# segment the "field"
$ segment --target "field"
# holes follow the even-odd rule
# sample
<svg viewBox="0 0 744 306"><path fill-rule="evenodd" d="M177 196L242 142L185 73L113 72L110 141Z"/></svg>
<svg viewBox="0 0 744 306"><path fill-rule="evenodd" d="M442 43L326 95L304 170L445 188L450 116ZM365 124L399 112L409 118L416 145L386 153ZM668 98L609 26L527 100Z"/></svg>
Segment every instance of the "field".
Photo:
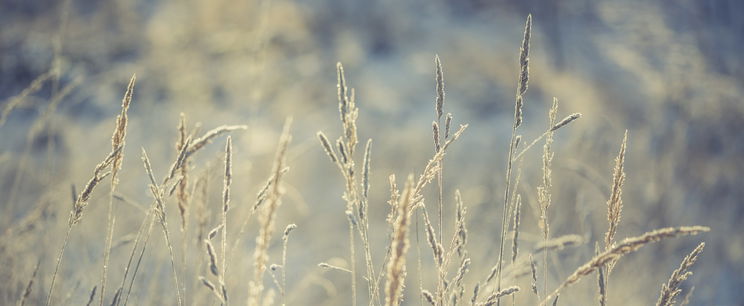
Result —
<svg viewBox="0 0 744 306"><path fill-rule="evenodd" d="M744 63L739 52L744 43L744 4L734 0L657 2L641 1L341 1L321 0L171 1L7 0L0 2L0 237L0 305L693 305L744 305L743 173L744 166Z"/></svg>

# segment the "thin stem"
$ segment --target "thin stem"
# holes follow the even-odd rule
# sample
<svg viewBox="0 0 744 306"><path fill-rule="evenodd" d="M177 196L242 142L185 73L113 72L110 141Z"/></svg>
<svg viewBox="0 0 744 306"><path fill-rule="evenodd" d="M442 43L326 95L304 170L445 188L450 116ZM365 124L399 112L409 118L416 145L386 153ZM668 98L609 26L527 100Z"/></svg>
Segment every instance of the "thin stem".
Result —
<svg viewBox="0 0 744 306"><path fill-rule="evenodd" d="M161 223L164 233L166 241L169 251L171 259L171 267L172 265L174 279L177 291L177 300L179 306L183 305L181 293L181 289L180 284L178 279L177 270L175 263L175 258L174 254L173 249L167 228L167 224L163 218Z"/></svg>
<svg viewBox="0 0 744 306"><path fill-rule="evenodd" d="M444 237L443 226L443 201L443 184L444 158L443 156L439 163L439 170L437 174L438 203L439 231L439 237L442 238ZM445 280L445 272L440 265L438 268L438 275L437 296L439 299L439 303L443 304L444 302L445 288L444 284ZM438 120L438 124L441 129L441 116ZM436 134L435 136L441 136ZM444 132L448 133L449 131Z"/></svg>
<svg viewBox="0 0 744 306"><path fill-rule="evenodd" d="M417 213L416 216L415 225L416 237L417 261L417 277L419 281L419 292L423 292L422 265L421 255L420 240L420 234L419 229L420 217ZM420 301L420 305L423 306L424 304L424 299L423 294L419 294Z"/></svg>
<svg viewBox="0 0 744 306"><path fill-rule="evenodd" d="M63 244L58 254L54 271L50 287L46 304L48 306L51 304L52 296L55 284L56 279L63 257L66 247L68 243L73 224L69 224L68 227Z"/></svg>
<svg viewBox="0 0 744 306"><path fill-rule="evenodd" d="M109 203L108 207L107 226L107 233L105 243L104 258L101 279L100 301L99 305L102 306L104 301L107 278L108 267L110 259L110 255L111 251L115 220L113 216L113 203L114 185L112 182L112 187L110 191Z"/></svg>
<svg viewBox="0 0 744 306"><path fill-rule="evenodd" d="M134 244L124 271L124 277L122 278L122 282L120 286L116 291L123 291L123 289L126 284L126 280L134 257L136 253L137 246L139 245L141 239L144 232L145 225L147 224L147 220L151 217L152 210L150 209L147 213L144 219L139 227L136 237L134 241ZM120 296L119 299L115 299L113 305L118 305L120 300ZM124 293L122 292L120 295Z"/></svg>
<svg viewBox="0 0 744 306"><path fill-rule="evenodd" d="M530 149L536 144L550 133L553 132L549 129L541 135L535 139L528 145L518 154L512 159L517 160L520 158Z"/></svg>
<svg viewBox="0 0 744 306"><path fill-rule="evenodd" d="M502 271L502 264L505 235L506 230L505 225L507 221L507 211L509 199L511 183L511 175L513 162L514 146L516 135L516 123L512 130L509 146L506 175L506 186L504 194L503 208L502 213L502 226L499 255L497 265L497 291L501 291ZM500 299L497 299L497 305L500 305Z"/></svg>
<svg viewBox="0 0 744 306"><path fill-rule="evenodd" d="M354 232L353 228L354 226L352 216L349 219L349 230L350 252L350 266L352 285L351 283L352 295L352 306L356 306L357 299L356 284L356 276L355 245Z"/></svg>
<svg viewBox="0 0 744 306"><path fill-rule="evenodd" d="M144 243L141 250L130 281L128 288L126 297L124 301L124 306L126 306L132 290L135 279L141 265L142 260L144 256L155 221L155 217L152 213L154 212L154 205L150 212L150 220L147 232L146 233ZM136 245L132 252L134 254L136 247Z"/></svg>

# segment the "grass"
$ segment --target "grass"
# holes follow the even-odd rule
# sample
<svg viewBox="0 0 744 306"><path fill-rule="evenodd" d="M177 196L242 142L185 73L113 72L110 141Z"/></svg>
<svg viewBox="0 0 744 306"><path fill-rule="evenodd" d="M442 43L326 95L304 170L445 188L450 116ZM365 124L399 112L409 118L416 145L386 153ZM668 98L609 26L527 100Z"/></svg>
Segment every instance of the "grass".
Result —
<svg viewBox="0 0 744 306"><path fill-rule="evenodd" d="M519 72L504 172L489 174L504 177L503 185L486 187L504 192L502 199L473 208L467 204L469 186L449 187L457 184L461 159L449 160L444 172L445 156L470 154L471 147L461 146L468 133L468 123L454 127L455 115L445 112L445 60L434 55L434 90L433 153L423 165L408 165L389 175L390 192L374 184L377 160L373 158L372 139L361 140L359 134L378 127L366 124L342 63L336 65L340 134L334 142L322 130L315 134L321 146L300 150L304 144L292 144L293 133L308 134L292 130L292 119L286 119L271 160L261 159L260 163L270 165L268 179L258 184L239 179L248 163L242 149L252 146L248 131L260 129L243 125L224 125L202 133L199 127L189 128L182 112L176 131L174 159L159 181L155 173L162 164L153 163L142 147L143 172L124 160L126 132L143 128L129 122L128 107L137 103L134 75L128 83L115 125L111 151L94 168L92 177L73 196L68 221L61 224L64 214L28 214L30 220L12 220L0 243L0 257L15 256L12 245L22 228L37 222L50 229L33 234L47 237L59 251L26 253L37 263L31 274L17 266L10 279L24 285L4 288L18 305L46 302L47 306L79 301L102 305L153 304L201 305L205 304L298 305L332 300L345 305L413 305L425 302L432 305L573 304L588 301L619 304L623 288L613 277L613 269L645 269L618 265L619 261L653 242L711 231L705 226L664 227L618 241L625 183L626 155L633 154L631 137L625 131L612 173L607 202L607 232L555 234L567 228L553 225L554 219L572 220L564 201L556 201L563 177L552 172L561 164L563 151L556 151L555 142L583 116L577 112L559 119L558 99L553 98L544 132L527 142L526 108L533 20L531 14L526 21L518 59ZM289 213L283 202L297 202L292 168L299 162L322 163L340 174L340 186L329 186L321 193L333 193L344 204L335 211L323 212L323 219L305 220ZM661 288L646 294L659 296L657 305L671 305L686 289L684 285L705 244L701 243L681 264ZM47 72L40 76L3 108L1 124L32 94L53 76ZM100 188L110 176L106 214L99 234L83 224L92 221L86 210L103 204ZM318 240L342 246L323 254L332 258L320 263L302 259ZM79 248L77 254L92 246L103 253L101 262L78 262L64 256L70 248ZM119 192L149 194L150 205L133 202L139 213L121 208ZM597 272L598 280L589 291L569 292L582 280ZM224 142L224 150L209 160L197 159L197 152L212 150L211 144ZM57 194L49 200L55 211L64 211L70 200ZM336 219L347 223L348 233L328 233L321 230L336 225ZM542 158L533 161L528 151L544 140ZM488 222L499 225L490 227L474 222L484 210L490 211ZM309 181L334 182L325 172L309 175ZM331 162L310 159L310 150L324 151ZM540 164L540 175L521 175L532 164ZM592 251L590 245L596 245L595 255L587 260L580 251ZM321 277L316 264L336 275ZM222 188L216 192L213 181L221 176ZM310 233L289 240L292 231ZM101 267L99 282L93 280L97 265ZM245 191L257 185L255 199ZM389 209L381 206L382 198L388 198ZM280 237L274 235L277 227L285 229ZM582 264L566 258L571 252ZM162 234L151 232L157 222ZM166 213L174 205L180 214ZM132 237L119 246L126 233ZM319 298L319 287L328 296ZM167 271L160 271L160 265L169 265ZM296 217L285 227L280 223ZM374 139L375 144L390 140Z"/></svg>

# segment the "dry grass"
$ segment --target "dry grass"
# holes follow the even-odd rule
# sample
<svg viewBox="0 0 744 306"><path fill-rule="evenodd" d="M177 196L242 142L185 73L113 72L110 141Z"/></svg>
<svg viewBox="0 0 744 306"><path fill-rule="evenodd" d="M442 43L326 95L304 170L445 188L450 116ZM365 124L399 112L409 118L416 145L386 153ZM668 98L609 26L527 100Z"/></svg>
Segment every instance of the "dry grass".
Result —
<svg viewBox="0 0 744 306"><path fill-rule="evenodd" d="M656 304L658 306L665 306L674 305L676 297L683 291L680 287L682 282L693 274L689 270L694 264L703 250L705 243L700 243L690 254L685 257L678 268L674 270L666 284L662 285L662 287L659 299ZM689 296L685 296L685 300L689 300ZM691 288L689 292L693 292Z"/></svg>
<svg viewBox="0 0 744 306"><path fill-rule="evenodd" d="M624 240L608 250L599 254L573 272L561 285L545 298L541 304L544 305L550 300L558 295L561 290L575 283L585 276L611 262L617 261L620 257L636 251L647 244L660 241L660 240L685 235L695 235L702 232L709 232L710 228L702 226L693 226L691 227L665 228L651 231L637 237L628 238Z"/></svg>
<svg viewBox="0 0 744 306"><path fill-rule="evenodd" d="M387 278L385 288L385 305L389 306L400 305L405 281L406 269L406 257L409 246L409 241L408 234L409 230L410 214L414 201L413 176L409 175L399 202L395 203L397 210L397 217L393 225L393 238L390 249L393 251L387 264Z"/></svg>
<svg viewBox="0 0 744 306"><path fill-rule="evenodd" d="M254 253L254 279L249 284L249 295L248 303L252 305L262 305L264 296L263 276L269 259L268 249L274 229L274 225L277 211L281 203L281 197L282 193L280 184L285 166L285 159L288 146L291 139L290 130L292 120L288 119L285 123L276 152L273 166L271 186L267 196L267 203L261 209L261 213L259 216L260 229L256 239L256 247Z"/></svg>
<svg viewBox="0 0 744 306"><path fill-rule="evenodd" d="M135 76L129 80L115 125L111 148L79 193L73 187L72 206L68 219L43 207L66 207L53 181L49 183L50 202L4 230L0 247L0 258L14 259L13 245L31 233L61 245L57 251L21 254L33 256L36 267L13 267L12 280L21 284L7 287L17 305L32 304L97 304L258 305L412 305L425 302L434 306L457 305L522 305L560 303L581 304L591 300L605 306L610 296L639 293L625 289L620 281L626 270L643 269L643 261L634 262L637 266L619 268L617 261L657 241L711 231L707 226L666 227L648 231L634 218L638 203L623 211L623 191L636 191L625 172L633 151L626 131L615 161L606 202L607 230L601 233L575 211L582 204L578 184L566 171L562 133L575 127L581 113L571 113L560 120L557 97L547 109L547 125L533 128L528 119L535 109L526 102L531 73L531 39L541 37L533 34L533 17L528 15L517 60L518 70L513 114L509 111L509 130L497 135L509 138L504 169L484 171L495 186L460 185L460 181L471 182L477 176L463 156L476 152L480 134L465 138L468 123L453 127L454 116L444 110L463 108L445 100L445 56L434 55L434 118L426 147L433 141L434 151L420 165L398 155L391 164L381 158L392 156L389 142L397 145L398 152L421 152L413 141L398 143L394 134L376 138L373 163L372 139L359 136L391 122L370 121L340 62L335 66L340 131L336 139L321 131L315 133L321 148L311 146L312 134L304 127L291 134L292 119L286 119L281 134L259 124L246 133L247 125L223 125L202 133L200 124L190 129L184 113L179 115L175 142L159 140L142 148L143 169L125 164L125 142L140 143L148 125L129 112L140 105L133 103ZM662 285L657 305L673 305L685 289L682 285L706 244L700 243ZM57 76L50 72L41 75L3 107L0 127L27 98ZM100 260L62 269L66 252L99 254ZM317 164L323 151L341 177L308 166ZM303 218L327 202L345 209L321 212L322 219ZM108 208L95 209L102 200L98 191L110 175ZM278 138L275 150L253 151L263 137L274 139ZM588 289L579 285L580 280L597 271L598 281ZM169 154L173 159L160 180L156 174ZM395 174L408 173L403 188L399 190ZM226 134L224 150L209 146ZM630 232L644 233L618 242L615 237ZM536 158L530 149L543 141L542 154ZM254 179L253 168L267 172L268 178ZM374 185L388 177L389 192ZM26 230L38 222L50 230ZM282 236L275 235L276 227L286 224ZM569 189L574 203L567 200L563 190ZM498 193L498 197L484 198L487 192ZM320 264L316 252L328 258ZM179 214L166 213L177 206ZM90 222L83 213L95 214ZM447 74L448 86L456 84ZM241 243L247 236L256 240ZM692 298L689 289L683 300ZM293 134L301 140L293 144Z"/></svg>

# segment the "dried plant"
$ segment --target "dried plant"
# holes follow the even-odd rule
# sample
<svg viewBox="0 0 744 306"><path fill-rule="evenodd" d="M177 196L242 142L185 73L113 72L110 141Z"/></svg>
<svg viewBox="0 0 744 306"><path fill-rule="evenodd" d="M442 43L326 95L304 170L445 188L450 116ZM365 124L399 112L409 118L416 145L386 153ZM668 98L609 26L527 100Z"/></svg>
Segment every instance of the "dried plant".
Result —
<svg viewBox="0 0 744 306"><path fill-rule="evenodd" d="M369 229L367 198L369 191L369 169L371 161L371 140L367 140L362 166L362 173L361 182L356 176L357 172L354 155L358 141L356 121L358 117L358 109L356 105L354 90L347 87L346 78L342 63L337 63L337 83L339 107L339 113L341 120L343 132L342 136L337 139L336 144L337 155L330 142L323 132L318 132L317 136L324 150L331 160L338 168L345 182L345 189L342 197L346 202L346 213L349 224L349 244L351 268L351 277L352 305L356 305L357 298L356 289L356 269L355 240L354 227L358 231L361 238L365 261L366 275L367 280L374 279L374 266L371 253L368 233ZM377 301L378 297L377 282L367 281L369 301ZM358 219L359 226L354 226Z"/></svg>
<svg viewBox="0 0 744 306"><path fill-rule="evenodd" d="M519 57L520 71L517 86L516 98L514 116L509 146L509 150L506 168L506 184L504 192L504 197L502 215L502 226L500 238L499 254L497 264L497 290L501 291L503 257L503 253L505 242L508 205L512 190L511 189L513 161L514 150L517 136L517 128L523 123L523 113L524 95L528 89L529 71L529 51L532 23L532 16L528 15L525 27L524 34ZM496 302L499 303L499 297Z"/></svg>
<svg viewBox="0 0 744 306"><path fill-rule="evenodd" d="M561 250L567 247L577 246L583 244L584 240L581 236L573 234L565 235L539 242L535 247L533 251L534 254L542 252L546 252L550 250Z"/></svg>
<svg viewBox="0 0 744 306"><path fill-rule="evenodd" d="M92 177L78 195L74 198L73 205L68 222L68 226L62 246L58 254L56 264L47 298L46 305L50 305L53 297L53 293L56 279L73 226L81 221L84 210L88 204L94 188L109 175L113 173L117 173L119 169L114 169L113 166L120 167L121 159L121 152L123 148L124 135L126 126L126 111L130 102L134 83L134 76L133 76L128 87L122 106L122 113L117 120L113 141L113 148L103 161L96 166ZM116 180L112 178L112 192L111 201L113 198L113 190ZM104 262L104 277L105 275L106 267ZM110 238L109 241L107 249L110 249ZM109 225L112 229L112 220ZM110 167L112 169L107 171Z"/></svg>
<svg viewBox="0 0 744 306"><path fill-rule="evenodd" d="M537 187L537 196L540 212L538 226L542 232L543 242L546 246L550 235L550 229L548 219L548 210L552 203L552 161L555 153L552 151L553 135L553 130L548 131L543 148L542 167L543 173L541 185ZM553 98L552 104L548 114L548 126L555 126L558 108L557 98ZM547 260L549 248L545 248L543 254L543 283L546 291L548 287L548 264Z"/></svg>
<svg viewBox="0 0 744 306"><path fill-rule="evenodd" d="M540 141L546 137L559 129L566 126L572 122L584 116L580 113L574 113L565 117L560 121L551 125L549 127L545 132L536 138L522 149L519 153L515 155L514 160L517 160L523 157L523 155L533 147Z"/></svg>
<svg viewBox="0 0 744 306"><path fill-rule="evenodd" d="M218 136L232 131L242 130L246 130L248 127L245 125L224 125L213 129L207 132L200 137L193 140L186 151L186 157L189 157L201 149L213 139Z"/></svg>
<svg viewBox="0 0 744 306"><path fill-rule="evenodd" d="M94 286L89 296L88 303L87 301L86 306L88 306L92 305L94 299L96 295L97 287L98 286Z"/></svg>
<svg viewBox="0 0 744 306"><path fill-rule="evenodd" d="M281 267L282 271L282 286L280 287L282 299L282 306L287 304L286 300L286 296L287 282L286 284L287 256L288 242L290 233L297 228L297 224L289 224L285 229L282 239L283 243L282 254L282 263Z"/></svg>
<svg viewBox="0 0 744 306"><path fill-rule="evenodd" d="M227 214L230 207L230 189L232 182L232 139L228 135L225 148L225 162L223 186L222 201L222 225L221 223L222 231L222 272L220 275L220 283L222 287L226 286L225 278L225 274L227 270L227 234L228 230L227 223ZM227 301L226 293L224 297Z"/></svg>
<svg viewBox="0 0 744 306"><path fill-rule="evenodd" d="M52 70L50 70L40 75L29 84L23 91L6 102L4 107L0 116L0 127L4 124L12 111L23 103L23 101L30 95L40 90L44 83L56 75Z"/></svg>
<svg viewBox="0 0 744 306"><path fill-rule="evenodd" d="M152 151L172 157L158 176L143 146L142 157L146 177L129 181L124 164L125 143L148 138L127 130L136 77L130 77L111 136L111 151L96 166L86 184L72 187L72 204L64 235L44 227L61 219L52 204L67 197L67 181L54 182L60 174L35 170L70 160L62 169L73 178L80 174L72 169L83 149L57 154L55 146L79 140L81 136L55 133L70 121L60 116L80 106L62 108L68 96L78 99L80 77L61 71L61 31L55 46L52 68L15 96L5 100L0 115L0 128L16 109L40 110L26 137L26 150L7 176L9 189L4 219L10 220L0 238L0 254L10 267L0 271L9 285L0 295L20 306L45 300L47 305L79 303L121 305L145 303L178 304L214 304L245 303L258 306L293 303L331 303L330 299L342 298L369 306L415 304L440 306L471 305L499 305L502 298L514 305L537 301L539 305L556 304L567 288L597 271L597 293L575 303L592 300L606 306L611 272L621 258L649 244L664 239L710 231L707 226L667 227L622 240L617 238L622 215L628 135L626 131L615 159L610 188L591 180L606 196L608 231L594 234L590 216L560 219L586 202L562 171L564 162L553 158L562 148L557 134L582 117L582 113L558 114L558 99L552 98L546 127L528 127L531 108L525 106L530 79L530 57L533 16L526 18L517 63L517 81L505 169L486 172L503 174L503 186L488 188L479 183L456 187L449 179L457 175L469 182L483 179L468 172L473 167L447 158L451 145L460 138L469 125L456 125L445 99L459 98L460 91L445 91L444 64L438 54L433 59L434 118L429 117L434 154L398 188L395 174L389 175L389 208L374 190L378 171L408 167L409 158L372 161L372 139L364 137L355 89L350 86L342 64L335 65L340 131L317 131L316 138L343 181L340 186L320 186L286 179L290 164L307 158L304 140L290 151L292 119L286 120L271 165L264 162L264 135L238 142L231 132L248 129L246 125L222 125L206 131L197 123L188 126L183 112L178 119L175 139L158 139ZM293 232L298 226L290 223L277 235L276 226L283 221L283 205L291 207L289 217L317 214L312 193L341 191L342 212L348 231L317 236L318 223L303 222L302 233ZM300 234L304 244L330 239L345 249L348 233L348 252L318 264L319 269L298 277L309 254L288 257L290 235ZM661 287L657 305L688 304L693 290L683 292L683 284L706 244L702 243L687 256ZM49 254L33 253L41 260L33 267L19 250L46 250L42 244L58 238L63 242L48 267L41 267ZM565 277L565 255L577 251L584 255L593 240L595 248L594 256ZM85 262L62 269L64 256L101 252L89 271ZM45 183L50 184L28 208L20 209L27 196L15 190L34 189ZM87 207L99 199L96 189L110 180L108 207ZM384 137L375 137L375 158L393 157ZM202 159L197 154L225 135L224 150ZM249 166L270 167L263 179L240 176L251 172ZM0 153L0 166L15 163L15 151ZM235 164L243 154L239 142L251 146L247 155L258 159ZM303 175L326 182L326 178L307 173L315 166L301 161ZM501 213L500 232L482 233ZM71 231L85 218L87 232L76 238ZM163 133L162 125L137 118L153 128L152 137ZM534 160L525 153L541 144L541 156ZM503 202L494 207L492 190L503 192ZM37 274L54 266L51 282ZM297 250L309 253L327 245L302 246ZM315 286L323 290L321 294L299 297ZM46 145L46 155L35 155L38 144ZM559 276L566 278L550 288L548 281ZM462 196L473 197L474 206L466 206ZM412 142L397 150L419 150ZM452 71L461 75L466 66L452 66ZM428 115L419 112L406 120L417 120ZM49 294L35 290L41 282ZM240 241L255 236L255 245ZM112 276L122 280L111 289ZM411 272L411 260L416 260L416 272ZM177 206L179 215L166 213ZM447 181L444 172L445 157L448 164ZM459 82L448 77L448 87ZM86 246L68 249L80 241ZM412 242L418 251L409 253ZM581 132L583 138L597 136ZM617 295L623 287L618 279ZM595 163L591 158L578 163ZM137 190L147 184L148 191ZM60 6L65 11L69 0Z"/></svg>
<svg viewBox="0 0 744 306"><path fill-rule="evenodd" d="M126 267L125 265L124 276L118 291L124 292L124 288L134 262L134 270L129 278L129 284L122 302L126 305L132 290L133 285L148 244L153 225L157 220L163 221L160 206L156 198L138 230ZM166 175L159 185L166 186L169 192L163 194L164 198L172 195L182 180L176 178L180 168L184 166L189 158L202 149L214 138L220 135L231 131L247 129L245 126L222 126L209 131L195 140L187 137L177 154ZM155 178L151 171L147 171L150 182L155 182ZM122 300L116 299L113 304L118 305ZM138 250L140 252L135 263L134 260ZM177 277L175 273L173 277Z"/></svg>
<svg viewBox="0 0 744 306"><path fill-rule="evenodd" d="M610 197L607 203L608 211L608 230L605 236L605 248L608 249L612 246L617 229L620 221L622 210L622 189L625 179L624 165L627 140L627 129L626 131L617 157L615 160L615 166L613 172L612 184Z"/></svg>
<svg viewBox="0 0 744 306"><path fill-rule="evenodd" d="M24 289L23 293L19 299L17 303L18 306L23 306L30 295L32 291L32 287L36 278L40 265L40 260L36 265L32 274L32 275Z"/></svg>
<svg viewBox="0 0 744 306"><path fill-rule="evenodd" d="M283 170L285 166L286 153L291 139L290 130L292 119L287 119L284 125L283 131L280 137L276 153L272 170L273 178L270 189L267 196L267 204L263 207L259 216L260 228L256 241L256 247L254 253L254 279L249 282L249 298L248 303L251 305L258 305L262 302L263 288L263 277L269 257L268 252L269 243L273 233L274 222L277 210L281 203L281 197L282 193L280 185Z"/></svg>
<svg viewBox="0 0 744 306"><path fill-rule="evenodd" d="M689 270L694 264L699 256L702 252L705 246L704 242L698 245L690 254L685 257L678 268L674 270L666 284L663 283L659 298L656 304L658 306L670 306L675 304L675 300L682 290L680 287L681 283L693 274Z"/></svg>
<svg viewBox="0 0 744 306"><path fill-rule="evenodd" d="M615 160L615 165L613 171L612 183L610 191L610 195L607 203L608 215L607 213L608 225L608 229L605 235L605 250L609 250L614 244L614 238L621 219L622 209L623 205L622 200L622 189L625 179L624 164L628 133L626 129L618 155ZM599 299L601 305L606 305L607 291L609 277L616 262L614 260L609 262L605 266L598 268L599 279L600 295Z"/></svg>
<svg viewBox="0 0 744 306"><path fill-rule="evenodd" d="M598 283L598 298L600 306L605 306L607 298L606 289L606 278L605 273L606 267L600 267L597 269ZM598 242L595 246L595 256L599 255L600 250Z"/></svg>
<svg viewBox="0 0 744 306"><path fill-rule="evenodd" d="M650 243L657 242L663 239L671 238L684 235L695 235L702 232L707 232L711 229L704 226L688 226L690 227L664 228L648 232L636 237L628 238L620 242L610 249L603 252L596 256L573 272L567 279L550 294L545 297L540 305L545 305L548 301L554 297L563 289L579 281L581 278L590 274L597 269L612 261L616 261L623 256L633 252Z"/></svg>
<svg viewBox="0 0 744 306"><path fill-rule="evenodd" d="M385 287L385 305L390 306L400 305L404 285L406 270L406 256L409 246L408 234L411 209L415 204L413 184L413 176L409 175L404 188L403 193L397 205L397 216L394 224L393 237L391 244L392 254L388 262L387 279Z"/></svg>
<svg viewBox="0 0 744 306"><path fill-rule="evenodd" d="M517 195L515 208L514 209L514 218L512 224L513 224L512 229L513 234L512 239L512 263L515 262L518 255L519 228L521 216L521 207L522 203L521 196Z"/></svg>
<svg viewBox="0 0 744 306"><path fill-rule="evenodd" d="M105 244L104 256L100 287L100 305L103 306L106 290L106 284L108 273L108 269L112 244L115 220L113 203L114 195L118 181L118 174L121 169L123 160L123 149L125 145L126 130L128 121L128 110L133 97L133 92L136 79L136 75L133 75L130 80L123 99L120 113L117 117L114 132L112 138L112 150L117 152L112 162L111 169L111 182L108 208L107 227L107 232Z"/></svg>
<svg viewBox="0 0 744 306"><path fill-rule="evenodd" d="M496 305L498 300L502 297L506 296L511 295L519 291L520 288L517 286L512 286L505 288L494 293L487 297L485 301L476 305L483 306L489 306Z"/></svg>
<svg viewBox="0 0 744 306"><path fill-rule="evenodd" d="M164 197L166 193L164 186L158 184L155 180L151 164L148 156L143 147L142 152L142 158L144 166L150 180L151 185L149 186L156 203L154 211L158 219L164 234L167 246L169 251L174 281L177 293L177 301L179 306L182 305L183 301L180 283L175 262L175 257L173 247L168 229L166 214L166 209Z"/></svg>
<svg viewBox="0 0 744 306"><path fill-rule="evenodd" d="M185 233L188 220L188 212L189 194L187 189L189 182L189 161L187 158L184 162L184 166L180 167L180 174L181 180L178 185L177 194L178 206L181 219L181 231ZM187 141L190 136L186 131L186 118L185 114L181 113L179 123L177 128L178 132L178 139L175 147L178 152L182 151L187 145Z"/></svg>

